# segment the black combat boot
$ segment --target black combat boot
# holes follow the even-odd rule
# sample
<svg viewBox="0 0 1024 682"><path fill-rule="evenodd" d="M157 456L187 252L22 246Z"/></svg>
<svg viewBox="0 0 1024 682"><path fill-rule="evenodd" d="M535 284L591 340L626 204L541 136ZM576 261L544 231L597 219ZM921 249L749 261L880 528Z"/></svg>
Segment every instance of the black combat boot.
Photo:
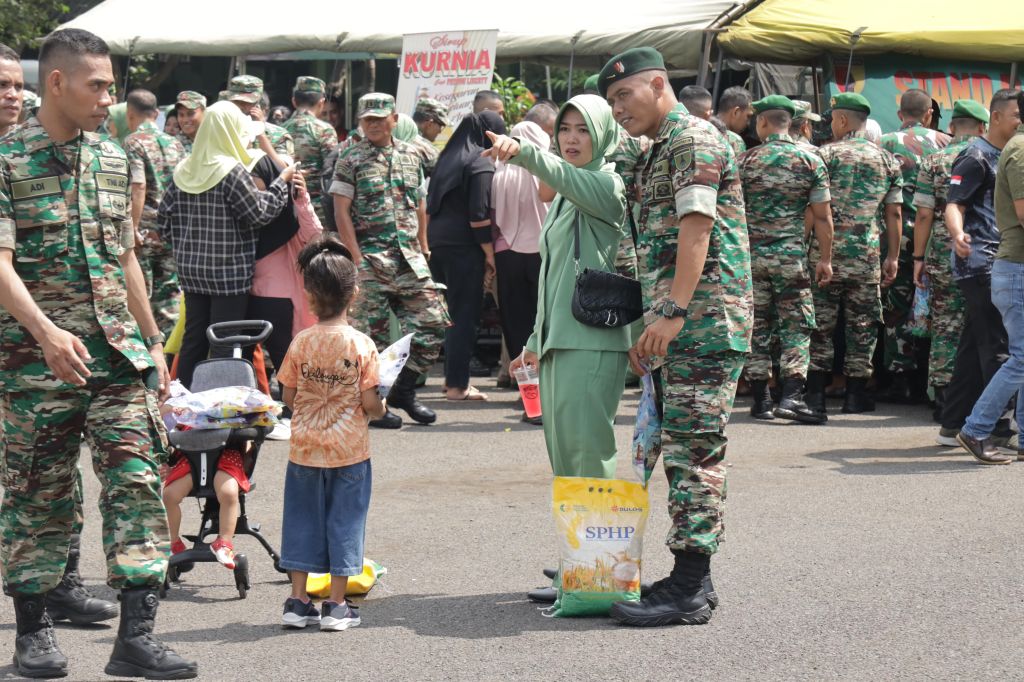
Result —
<svg viewBox="0 0 1024 682"><path fill-rule="evenodd" d="M423 405L417 400L415 391L419 373L406 366L401 371L390 391L387 400L389 406L403 410L415 421L423 425L435 423L437 417L436 413Z"/></svg>
<svg viewBox="0 0 1024 682"><path fill-rule="evenodd" d="M675 566L667 581L638 602L618 602L611 607L610 616L620 624L644 627L651 627L678 624L694 625L707 623L710 619L712 610L704 588L705 576L708 572L710 555L673 549Z"/></svg>
<svg viewBox="0 0 1024 682"><path fill-rule="evenodd" d="M378 419L369 421L368 426L372 428L383 429L400 429L403 425L403 419L389 410L387 410L384 416Z"/></svg>
<svg viewBox="0 0 1024 682"><path fill-rule="evenodd" d="M182 658L169 647L154 637L153 632L156 613L159 602L155 589L143 587L121 590L121 619L112 654L104 672L109 675L121 677L143 677L147 679L190 679L197 676L197 663Z"/></svg>
<svg viewBox="0 0 1024 682"><path fill-rule="evenodd" d="M812 370L808 374L804 399L805 404L809 410L822 417L821 423L827 422L827 417L826 398L825 389L831 382L829 373L821 371Z"/></svg>
<svg viewBox="0 0 1024 682"><path fill-rule="evenodd" d="M14 663L19 675L31 678L49 678L66 677L68 660L58 647L51 619L46 614L45 595L29 595L12 592L14 602L17 631Z"/></svg>
<svg viewBox="0 0 1024 682"><path fill-rule="evenodd" d="M46 611L53 621L67 620L76 625L90 624L114 618L119 611L116 604L93 596L83 585L79 572L80 536L76 534L71 536L71 544L63 578L59 584L46 595Z"/></svg>
<svg viewBox="0 0 1024 682"><path fill-rule="evenodd" d="M892 374L891 382L887 390L878 398L884 402L898 404L911 404L911 393L910 378L908 373L903 371L897 371Z"/></svg>
<svg viewBox="0 0 1024 682"><path fill-rule="evenodd" d="M750 412L751 416L760 420L770 420L774 419L773 411L774 405L770 393L767 380L751 380L750 384L753 402Z"/></svg>
<svg viewBox="0 0 1024 682"><path fill-rule="evenodd" d="M779 418L810 424L823 424L827 419L825 414L812 410L803 400L804 380L799 377L791 377L783 380L783 386L782 399L774 411L774 415Z"/></svg>
<svg viewBox="0 0 1024 682"><path fill-rule="evenodd" d="M843 413L852 414L870 412L875 411L875 403L867 394L867 387L868 379L863 377L848 377L846 393L842 410Z"/></svg>

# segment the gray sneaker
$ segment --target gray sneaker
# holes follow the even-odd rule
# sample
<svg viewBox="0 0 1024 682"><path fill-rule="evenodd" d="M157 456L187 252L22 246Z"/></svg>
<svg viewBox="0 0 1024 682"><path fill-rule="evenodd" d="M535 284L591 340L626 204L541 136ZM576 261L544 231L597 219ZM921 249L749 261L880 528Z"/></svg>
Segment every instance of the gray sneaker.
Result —
<svg viewBox="0 0 1024 682"><path fill-rule="evenodd" d="M342 631L361 624L358 608L353 606L347 599L344 603L338 604L325 600L321 605L320 631Z"/></svg>
<svg viewBox="0 0 1024 682"><path fill-rule="evenodd" d="M957 441L956 437L959 432L958 429L953 429L941 428L935 442L939 445L945 447L960 447L960 443Z"/></svg>

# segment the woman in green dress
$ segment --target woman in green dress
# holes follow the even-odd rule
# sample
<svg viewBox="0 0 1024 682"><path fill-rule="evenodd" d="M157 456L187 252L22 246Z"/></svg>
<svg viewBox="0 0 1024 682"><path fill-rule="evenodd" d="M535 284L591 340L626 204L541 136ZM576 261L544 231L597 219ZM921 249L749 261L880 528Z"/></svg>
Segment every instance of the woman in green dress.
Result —
<svg viewBox="0 0 1024 682"><path fill-rule="evenodd" d="M524 168L557 192L542 229L540 251L542 260L537 315L533 331L521 356L512 362L510 370L526 365L538 367L545 439L554 476L614 478L616 469L616 445L613 425L624 386L630 342L630 327L610 329L590 327L577 321L570 310L577 272L574 260L574 224L579 217L580 267L615 272L616 255L621 240L626 236L626 208L624 183L607 158L619 145L619 129L605 100L590 94L573 98L561 108L555 127L556 155L527 141L488 133L494 144L484 155Z"/></svg>

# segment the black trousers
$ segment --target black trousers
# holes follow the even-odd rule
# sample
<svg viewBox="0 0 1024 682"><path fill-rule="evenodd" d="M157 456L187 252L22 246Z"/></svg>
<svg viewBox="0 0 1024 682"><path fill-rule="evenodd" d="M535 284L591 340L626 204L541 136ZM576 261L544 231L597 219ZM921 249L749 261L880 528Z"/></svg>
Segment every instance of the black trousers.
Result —
<svg viewBox="0 0 1024 682"><path fill-rule="evenodd" d="M485 266L484 253L478 245L432 248L430 264L433 279L447 287L445 295L452 324L445 332L445 373L446 387L465 390L470 384L470 363L475 347L477 330L481 315L483 300L483 285Z"/></svg>
<svg viewBox="0 0 1024 682"><path fill-rule="evenodd" d="M514 359L519 356L533 330L537 311L541 258L539 253L519 253L509 249L495 254L499 311L504 338L510 358Z"/></svg>
<svg viewBox="0 0 1024 682"><path fill-rule="evenodd" d="M957 281L964 297L966 310L965 322L957 348L953 377L945 393L945 402L942 418L942 428L960 429L992 377L1008 357L1008 339L1000 313L991 300L991 280L988 274ZM996 435L1006 435L1009 431L1007 420L1001 420L996 429Z"/></svg>
<svg viewBox="0 0 1024 682"><path fill-rule="evenodd" d="M245 320L249 295L215 296L185 292L186 317L184 334L179 359L177 377L185 387L190 389L196 364L208 357L231 357L231 351L229 347L216 348L212 354L206 335L207 327L212 323Z"/></svg>
<svg viewBox="0 0 1024 682"><path fill-rule="evenodd" d="M260 297L249 295L247 317L251 319L269 321L273 326L273 331L268 339L262 344L274 365L275 372L281 368L289 346L292 340L293 318L293 302L287 298L276 298Z"/></svg>

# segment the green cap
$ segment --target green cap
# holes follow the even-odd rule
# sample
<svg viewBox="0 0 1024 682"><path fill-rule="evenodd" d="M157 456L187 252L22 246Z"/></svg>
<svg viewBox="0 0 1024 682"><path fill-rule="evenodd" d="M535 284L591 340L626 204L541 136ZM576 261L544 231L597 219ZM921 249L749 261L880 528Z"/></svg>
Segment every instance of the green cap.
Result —
<svg viewBox="0 0 1024 682"><path fill-rule="evenodd" d="M952 112L952 119L963 118L972 118L987 124L990 120L990 115L988 110L981 104L973 100L965 99L955 100Z"/></svg>
<svg viewBox="0 0 1024 682"><path fill-rule="evenodd" d="M780 110L788 112L791 116L795 114L796 110L792 101L787 97L780 95L770 95L752 103L755 112L759 114L771 110Z"/></svg>
<svg viewBox="0 0 1024 682"><path fill-rule="evenodd" d="M324 81L318 78L310 76L298 76L293 92L304 92L322 94L326 94L326 85Z"/></svg>
<svg viewBox="0 0 1024 682"><path fill-rule="evenodd" d="M263 94L263 83L261 79L257 77L248 75L241 75L231 79L228 88L228 99L232 101L240 101L252 104L256 104L260 102Z"/></svg>
<svg viewBox="0 0 1024 682"><path fill-rule="evenodd" d="M369 93L362 96L358 101L357 114L357 118L362 118L366 116L385 117L392 115L395 111L395 100L392 95L384 93Z"/></svg>
<svg viewBox="0 0 1024 682"><path fill-rule="evenodd" d="M175 106L180 105L185 108L193 110L207 107L207 101L205 96L195 91L186 90L181 92L177 96Z"/></svg>
<svg viewBox="0 0 1024 682"><path fill-rule="evenodd" d="M416 105L415 112L432 117L445 128L451 124L448 118L448 108L435 99L431 98L420 98Z"/></svg>
<svg viewBox="0 0 1024 682"><path fill-rule="evenodd" d="M648 47L640 47L627 50L611 58L601 70L598 76L598 89L602 97L606 96L608 88L612 83L617 82L641 72L651 70L665 70L665 65L662 56L656 49Z"/></svg>
<svg viewBox="0 0 1024 682"><path fill-rule="evenodd" d="M584 92L597 92L598 90L599 74L594 74L586 79L584 83L583 88Z"/></svg>
<svg viewBox="0 0 1024 682"><path fill-rule="evenodd" d="M799 120L806 119L815 122L819 122L823 119L820 115L812 111L812 106L810 102L799 100L791 100L795 109L794 120Z"/></svg>
<svg viewBox="0 0 1024 682"><path fill-rule="evenodd" d="M862 112L866 114L871 114L871 107L869 101L863 96L857 93L840 93L834 97L832 106L833 110L839 109Z"/></svg>

